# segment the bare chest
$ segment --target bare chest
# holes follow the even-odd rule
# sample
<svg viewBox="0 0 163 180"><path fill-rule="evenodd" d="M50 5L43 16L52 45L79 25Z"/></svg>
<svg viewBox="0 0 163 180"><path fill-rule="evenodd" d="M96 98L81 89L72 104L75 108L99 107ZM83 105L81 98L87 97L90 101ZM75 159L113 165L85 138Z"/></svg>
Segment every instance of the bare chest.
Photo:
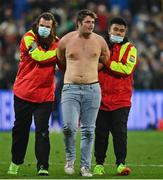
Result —
<svg viewBox="0 0 163 180"><path fill-rule="evenodd" d="M97 60L99 57L101 53L101 49L100 46L96 40L71 40L73 41L69 43L66 49L66 57L71 60L77 60L84 59L88 59L88 58L93 60Z"/></svg>

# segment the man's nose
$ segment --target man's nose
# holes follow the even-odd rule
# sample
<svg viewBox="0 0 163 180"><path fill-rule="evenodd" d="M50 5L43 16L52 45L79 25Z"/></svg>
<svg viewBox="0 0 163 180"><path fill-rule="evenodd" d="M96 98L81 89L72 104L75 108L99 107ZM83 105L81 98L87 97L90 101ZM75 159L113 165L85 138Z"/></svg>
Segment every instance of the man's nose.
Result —
<svg viewBox="0 0 163 180"><path fill-rule="evenodd" d="M121 32L119 31L117 31L116 34L117 36L121 36Z"/></svg>

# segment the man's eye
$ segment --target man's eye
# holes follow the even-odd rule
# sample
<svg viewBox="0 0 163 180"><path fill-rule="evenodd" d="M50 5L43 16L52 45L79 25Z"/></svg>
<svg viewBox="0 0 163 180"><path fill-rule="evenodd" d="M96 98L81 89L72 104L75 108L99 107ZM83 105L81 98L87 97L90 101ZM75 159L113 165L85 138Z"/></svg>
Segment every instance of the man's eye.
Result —
<svg viewBox="0 0 163 180"><path fill-rule="evenodd" d="M116 28L114 28L114 31L118 31L118 29Z"/></svg>

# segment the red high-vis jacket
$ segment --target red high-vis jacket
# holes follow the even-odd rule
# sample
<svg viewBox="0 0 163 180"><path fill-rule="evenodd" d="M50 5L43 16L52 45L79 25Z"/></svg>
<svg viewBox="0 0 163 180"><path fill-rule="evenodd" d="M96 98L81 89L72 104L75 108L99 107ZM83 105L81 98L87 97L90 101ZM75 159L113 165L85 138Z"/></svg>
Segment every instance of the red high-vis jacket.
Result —
<svg viewBox="0 0 163 180"><path fill-rule="evenodd" d="M55 86L54 77L56 61L56 51L58 42L54 41L48 50L43 49L38 42L38 38L36 34L31 30L30 29L23 37L21 41L20 48L20 61L16 78L13 89L14 94L18 97L24 100L32 102L39 103L51 101L54 101L54 96Z"/></svg>
<svg viewBox="0 0 163 180"><path fill-rule="evenodd" d="M111 56L109 60L107 65L100 71L99 72L99 80L102 92L102 99L100 109L103 110L107 111L111 111L124 107L129 107L131 106L132 86L133 73L137 63L137 52L136 48L130 43L128 42L122 45L117 43L113 45L114 46L110 49L111 53Z"/></svg>

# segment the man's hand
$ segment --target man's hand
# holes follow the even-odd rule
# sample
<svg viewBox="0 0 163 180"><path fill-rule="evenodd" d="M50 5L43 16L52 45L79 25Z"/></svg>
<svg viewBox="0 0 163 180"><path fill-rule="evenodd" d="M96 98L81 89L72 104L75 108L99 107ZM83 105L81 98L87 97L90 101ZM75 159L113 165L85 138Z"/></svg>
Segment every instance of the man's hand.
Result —
<svg viewBox="0 0 163 180"><path fill-rule="evenodd" d="M99 63L103 64L105 67L106 65L111 63L111 61L109 57L109 55L107 56L100 56L99 61Z"/></svg>
<svg viewBox="0 0 163 180"><path fill-rule="evenodd" d="M37 48L37 43L36 42L32 42L31 46L30 46L28 51L31 52Z"/></svg>
<svg viewBox="0 0 163 180"><path fill-rule="evenodd" d="M106 63L108 60L109 56L100 56L99 61L100 63L105 64L106 64Z"/></svg>
<svg viewBox="0 0 163 180"><path fill-rule="evenodd" d="M98 71L99 71L105 66L103 64L99 62L98 65Z"/></svg>

